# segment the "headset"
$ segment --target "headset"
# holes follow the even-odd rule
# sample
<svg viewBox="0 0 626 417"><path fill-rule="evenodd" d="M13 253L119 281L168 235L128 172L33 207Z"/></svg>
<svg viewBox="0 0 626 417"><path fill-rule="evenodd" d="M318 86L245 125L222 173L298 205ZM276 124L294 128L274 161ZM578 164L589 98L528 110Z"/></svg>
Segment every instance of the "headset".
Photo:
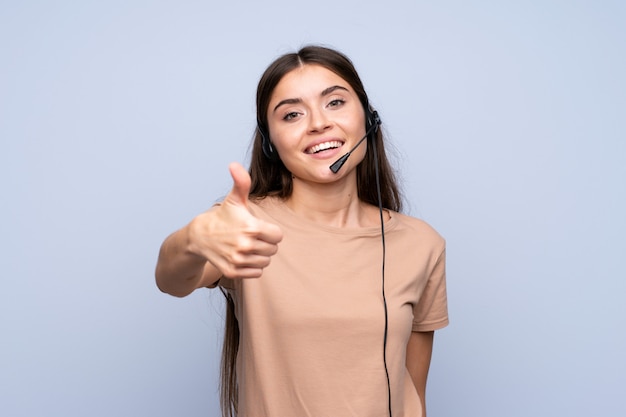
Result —
<svg viewBox="0 0 626 417"><path fill-rule="evenodd" d="M365 125L366 133L349 151L328 167L335 174L340 170L351 154L366 138L370 138L374 160L375 169L381 232L382 254L382 296L384 311L383 359L384 368L387 382L388 409L389 417L392 417L391 397L390 378L387 363L387 359L388 313L387 303L385 293L385 263L386 255L385 240L384 219L380 181L380 177L376 144L376 135L382 122L377 111L372 110L366 100L364 104L366 127ZM261 137L262 143L262 150L265 156L272 162L278 162L280 159L278 153L270 141L268 129L264 127L260 120L257 120L257 129Z"/></svg>
<svg viewBox="0 0 626 417"><path fill-rule="evenodd" d="M278 153L273 146L269 138L269 133L268 129L264 128L263 125L259 119L257 119L257 129L261 137L262 141L262 150L265 156L272 162L278 162L280 159Z"/></svg>
<svg viewBox="0 0 626 417"><path fill-rule="evenodd" d="M381 121L377 111L371 109L367 102L364 106L366 123L366 133L349 152L344 155L329 168L336 174L346 161L351 153L371 134L375 134L378 130ZM270 161L275 162L280 160L278 153L271 142L269 134L269 131L259 119L257 119L257 129L261 137L262 150L264 154ZM372 135L372 142L374 142L374 136Z"/></svg>

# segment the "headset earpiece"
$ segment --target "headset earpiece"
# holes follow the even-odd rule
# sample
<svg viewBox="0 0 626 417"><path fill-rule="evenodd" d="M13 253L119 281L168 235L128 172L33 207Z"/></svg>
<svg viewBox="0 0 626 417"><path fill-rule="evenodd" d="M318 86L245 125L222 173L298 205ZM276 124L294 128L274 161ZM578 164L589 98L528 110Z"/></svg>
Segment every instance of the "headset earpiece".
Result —
<svg viewBox="0 0 626 417"><path fill-rule="evenodd" d="M366 132L372 132L372 138L378 131L380 123L381 125L381 120L379 116L377 111L370 109L369 105L365 105L366 128Z"/></svg>
<svg viewBox="0 0 626 417"><path fill-rule="evenodd" d="M264 129L262 127L260 123L258 123L257 128L262 140L262 150L265 156L271 161L276 161L279 159L278 154L274 148L269 138L269 133Z"/></svg>

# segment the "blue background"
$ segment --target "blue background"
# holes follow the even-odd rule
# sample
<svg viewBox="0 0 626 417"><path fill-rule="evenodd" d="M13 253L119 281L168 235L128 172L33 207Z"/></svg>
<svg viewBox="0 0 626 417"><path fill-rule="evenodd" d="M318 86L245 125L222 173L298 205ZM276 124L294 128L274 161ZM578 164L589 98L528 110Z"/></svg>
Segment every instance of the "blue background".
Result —
<svg viewBox="0 0 626 417"><path fill-rule="evenodd" d="M450 326L437 333L428 389L429 416L626 416L626 306L626 221L626 5L620 1L326 1L307 2L259 1L5 1L0 1L0 277L0 416L217 416L217 364L221 345L222 301L219 292L198 291L183 300L161 294L154 284L153 271L161 240L230 191L231 181L226 167L230 161L248 162L248 147L254 128L254 92L261 73L274 58L310 42L336 47L353 58L395 150L395 162L401 171L410 214L424 218L447 238Z"/></svg>

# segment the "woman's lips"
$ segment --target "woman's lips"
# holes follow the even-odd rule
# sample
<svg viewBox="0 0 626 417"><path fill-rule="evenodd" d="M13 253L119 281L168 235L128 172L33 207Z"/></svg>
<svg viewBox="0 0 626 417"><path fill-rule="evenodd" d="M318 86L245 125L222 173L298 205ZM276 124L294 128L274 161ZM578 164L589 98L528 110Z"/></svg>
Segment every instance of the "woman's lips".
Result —
<svg viewBox="0 0 626 417"><path fill-rule="evenodd" d="M340 148L343 144L343 142L336 140L330 140L328 141L321 142L310 147L305 150L305 154L315 154L326 150Z"/></svg>

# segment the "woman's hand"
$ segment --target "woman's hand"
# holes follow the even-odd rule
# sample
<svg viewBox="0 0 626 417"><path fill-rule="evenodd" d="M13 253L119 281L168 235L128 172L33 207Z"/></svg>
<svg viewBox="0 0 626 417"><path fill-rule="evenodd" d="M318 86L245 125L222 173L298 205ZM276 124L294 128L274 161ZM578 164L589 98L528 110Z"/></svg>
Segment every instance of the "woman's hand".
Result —
<svg viewBox="0 0 626 417"><path fill-rule="evenodd" d="M257 278L261 276L263 268L268 267L271 257L278 251L278 244L282 239L283 235L281 229L277 225L264 221L253 216L248 209L248 198L251 182L248 172L239 163L231 163L229 168L233 181L233 188L222 203L207 212L196 217L188 226L188 250L192 253L205 259L224 275L229 278Z"/></svg>

